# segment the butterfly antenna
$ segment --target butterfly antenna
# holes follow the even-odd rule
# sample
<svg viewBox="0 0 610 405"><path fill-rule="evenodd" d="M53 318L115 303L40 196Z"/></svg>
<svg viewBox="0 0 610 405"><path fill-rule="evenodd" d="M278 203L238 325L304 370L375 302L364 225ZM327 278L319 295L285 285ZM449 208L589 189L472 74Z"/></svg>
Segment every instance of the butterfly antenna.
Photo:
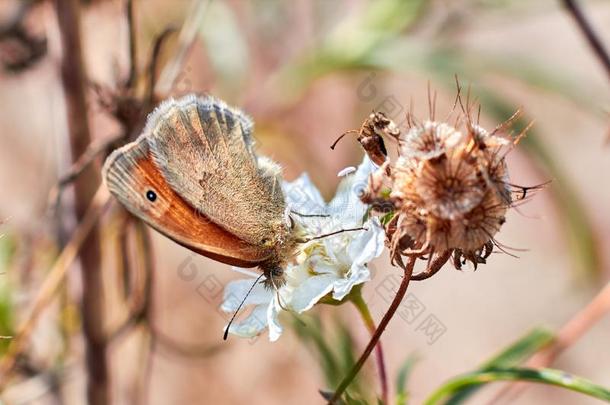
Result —
<svg viewBox="0 0 610 405"><path fill-rule="evenodd" d="M301 217L330 217L330 215L326 214L305 214L290 210L291 213Z"/></svg>
<svg viewBox="0 0 610 405"><path fill-rule="evenodd" d="M225 329L223 337L223 340L227 340L230 327L237 315L240 310L245 302L246 299L252 291L253 289L260 280L264 275L264 273L261 273L256 279L240 303L238 307L231 318Z"/></svg>
<svg viewBox="0 0 610 405"><path fill-rule="evenodd" d="M293 312L290 310L282 303L280 294L279 293L279 289L274 285L274 286L276 294L276 299L277 297L279 307L283 310L289 312Z"/></svg>
<svg viewBox="0 0 610 405"><path fill-rule="evenodd" d="M338 234L345 232L358 231L362 230L366 230L368 229L363 227L359 227L357 228L342 229L326 234L320 235L306 239L305 238L304 242L309 242L315 240L320 239Z"/></svg>

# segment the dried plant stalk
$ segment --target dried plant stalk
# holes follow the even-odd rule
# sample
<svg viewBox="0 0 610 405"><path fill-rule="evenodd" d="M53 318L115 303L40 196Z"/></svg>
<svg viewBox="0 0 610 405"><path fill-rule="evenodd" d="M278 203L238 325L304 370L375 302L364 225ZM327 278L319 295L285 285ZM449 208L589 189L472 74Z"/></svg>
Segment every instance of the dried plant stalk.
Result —
<svg viewBox="0 0 610 405"><path fill-rule="evenodd" d="M81 268L83 292L81 308L84 337L86 344L87 396L89 404L100 405L109 403L109 380L106 353L106 342L104 336L104 314L102 279L100 260L100 245L99 232L96 225L92 225L91 230L83 243L79 256ZM87 108L85 96L86 76L83 60L80 33L80 3L76 0L56 0L55 4L62 46L61 78L66 102L70 145L74 162L86 152L91 142L87 116ZM78 222L82 221L100 182L99 169L89 164L75 182L75 212Z"/></svg>

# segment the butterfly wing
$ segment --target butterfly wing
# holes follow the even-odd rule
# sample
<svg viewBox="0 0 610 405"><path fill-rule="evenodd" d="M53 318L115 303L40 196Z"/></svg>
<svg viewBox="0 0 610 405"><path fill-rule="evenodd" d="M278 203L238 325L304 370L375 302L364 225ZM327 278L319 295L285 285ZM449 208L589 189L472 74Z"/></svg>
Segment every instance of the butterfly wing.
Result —
<svg viewBox="0 0 610 405"><path fill-rule="evenodd" d="M270 256L271 252L243 241L217 225L192 207L172 189L152 160L148 144L145 135L137 140L115 151L109 156L104 165L104 176L107 186L113 195L132 213L160 232L183 246L216 260L229 264L242 267L255 267Z"/></svg>
<svg viewBox="0 0 610 405"><path fill-rule="evenodd" d="M154 161L173 190L200 212L222 227L241 238L255 245L265 245L265 239L272 235L278 224L283 221L285 205L281 188L279 167L268 160L255 155L251 138L252 124L249 118L239 111L231 108L219 100L209 97L187 96L178 100L169 100L161 104L149 118L145 129Z"/></svg>

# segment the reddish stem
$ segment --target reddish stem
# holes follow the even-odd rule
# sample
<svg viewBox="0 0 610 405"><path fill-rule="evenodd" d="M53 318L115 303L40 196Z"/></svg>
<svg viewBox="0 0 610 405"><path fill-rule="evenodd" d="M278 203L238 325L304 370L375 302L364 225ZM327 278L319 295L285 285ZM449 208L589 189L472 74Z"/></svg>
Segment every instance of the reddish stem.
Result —
<svg viewBox="0 0 610 405"><path fill-rule="evenodd" d="M348 375L343 380L328 403L332 405L338 402L342 395L361 369L380 339L383 332L394 315L406 293L414 268L416 258L409 258L404 270L404 276L396 294L390 306L383 317L361 356Z"/></svg>
<svg viewBox="0 0 610 405"><path fill-rule="evenodd" d="M380 382L381 394L381 399L384 404L388 404L388 385L386 369L382 344L380 340L375 348L375 352ZM351 300L358 310L362 317L365 324L371 335L374 335L377 329L376 325L365 301L363 299L359 288L358 292L352 296Z"/></svg>

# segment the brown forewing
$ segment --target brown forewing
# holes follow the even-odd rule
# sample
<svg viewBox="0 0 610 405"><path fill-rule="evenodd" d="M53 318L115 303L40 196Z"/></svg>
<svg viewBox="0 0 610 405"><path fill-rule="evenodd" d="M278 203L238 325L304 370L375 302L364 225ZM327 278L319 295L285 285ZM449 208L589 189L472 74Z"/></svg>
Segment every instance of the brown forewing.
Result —
<svg viewBox="0 0 610 405"><path fill-rule="evenodd" d="M155 229L182 245L196 252L227 264L244 267L255 267L270 256L270 251L250 244L217 225L204 215L196 210L175 192L169 185L151 158L145 136L141 136L138 140L117 150L107 159L104 169L104 176L109 189L130 212L142 219ZM147 191L153 191L157 197L152 203L146 197Z"/></svg>

